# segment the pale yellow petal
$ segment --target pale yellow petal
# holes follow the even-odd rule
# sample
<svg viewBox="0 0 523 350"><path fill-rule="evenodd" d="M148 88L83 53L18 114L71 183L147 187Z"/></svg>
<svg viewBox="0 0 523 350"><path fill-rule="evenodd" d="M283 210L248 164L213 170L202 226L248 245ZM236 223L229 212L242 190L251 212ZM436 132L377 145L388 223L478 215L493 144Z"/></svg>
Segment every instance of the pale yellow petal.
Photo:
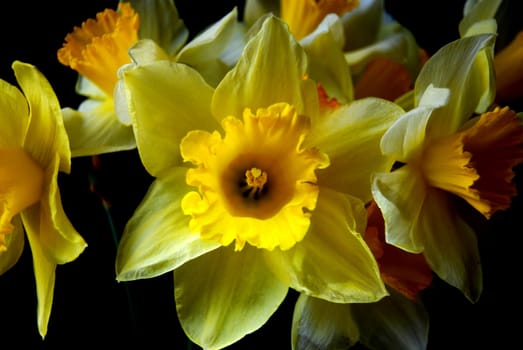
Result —
<svg viewBox="0 0 523 350"><path fill-rule="evenodd" d="M52 257L57 264L62 264L73 261L83 252L87 245L83 238L75 229L65 213L62 205L60 192L57 181L58 173L58 160L56 156L55 159L47 169L45 174L46 182L42 195L42 200L39 205L40 209L39 238L41 246L49 257Z"/></svg>
<svg viewBox="0 0 523 350"><path fill-rule="evenodd" d="M120 151L134 149L136 145L132 128L121 123L116 117L112 102L112 100L103 101L87 100L82 103L84 111L67 108L62 109L65 127L70 139L71 155L73 157L87 156Z"/></svg>
<svg viewBox="0 0 523 350"><path fill-rule="evenodd" d="M457 288L472 302L476 302L480 297L482 290L482 271L476 232L460 217L456 208L452 202L454 199L444 192L433 189L428 194L429 200L425 201L416 230L418 231L425 248L424 255L432 270L442 279L451 285Z"/></svg>
<svg viewBox="0 0 523 350"><path fill-rule="evenodd" d="M371 198L370 179L371 173L389 171L393 163L394 159L382 155L380 148L380 139L391 124L397 120L404 112L400 107L388 101L374 98L368 98L355 101L337 109L329 115L319 120L317 124L313 125L311 132L305 142L307 146L314 146L327 153L331 161L330 166L318 172L319 185L331 188L337 191L350 194L359 198L366 202Z"/></svg>
<svg viewBox="0 0 523 350"><path fill-rule="evenodd" d="M307 73L306 68L306 56L304 51L294 39L283 22L275 17L270 15L264 22L260 31L247 44L236 66L228 73L217 87L212 102L212 111L214 116L220 120L228 115L241 116L246 107L256 110L258 108L264 108L276 103L284 102L294 105L298 113L312 116L304 109L308 101L303 100L302 86Z"/></svg>
<svg viewBox="0 0 523 350"><path fill-rule="evenodd" d="M311 228L303 240L287 251L274 250L265 254L270 266L277 275L294 289L312 296L335 302L373 302L388 294L381 279L377 264L370 250L357 230L365 226L366 214L363 204L360 200L325 188L321 188L316 209L312 212Z"/></svg>
<svg viewBox="0 0 523 350"><path fill-rule="evenodd" d="M232 247L223 247L189 261L174 271L175 295L178 316L182 327L189 338L204 349L221 349L237 341L249 333L254 332L267 322L283 301L289 288L277 279L266 266L259 250L247 245L242 251L234 251Z"/></svg>
<svg viewBox="0 0 523 350"><path fill-rule="evenodd" d="M182 197L192 189L185 184L185 168L174 168L169 173L164 174L153 182L144 199L126 225L125 229L119 244L116 260L116 267L117 279L121 281L149 278L171 271L184 263L220 246L218 242L206 241L201 241L199 233L188 230L190 217L183 214L180 205Z"/></svg>
<svg viewBox="0 0 523 350"><path fill-rule="evenodd" d="M40 239L40 213L39 206L35 206L22 213L22 220L28 239L31 248L36 285L37 307L37 322L40 335L44 338L46 335L53 302L55 279L56 262L47 255Z"/></svg>
<svg viewBox="0 0 523 350"><path fill-rule="evenodd" d="M413 253L418 253L422 252L424 248L423 243L420 239L417 224L425 201L427 196L427 187L423 180L420 172L409 165L406 165L390 173L378 173L373 176L372 185L372 192L375 200L383 214L386 230L386 238L387 242Z"/></svg>
<svg viewBox="0 0 523 350"><path fill-rule="evenodd" d="M29 105L30 115L30 122L25 138L24 149L31 154L34 160L46 167L53 159L57 153L60 160L59 169L64 172L70 172L71 161L71 156L69 142L63 123L61 109L56 95L46 78L32 65L16 61L12 65L16 78L25 96Z"/></svg>
<svg viewBox="0 0 523 350"><path fill-rule="evenodd" d="M18 88L0 79L0 109L2 112L0 118L2 125L0 129L0 147L11 148L20 147L23 145L24 139L29 121L29 111L26 99L25 98Z"/></svg>
<svg viewBox="0 0 523 350"><path fill-rule="evenodd" d="M179 150L179 143L188 131L196 129L211 130L218 129L219 125L212 117L210 110L210 103L213 90L196 71L187 66L167 61L158 61L139 66L124 71L123 76L126 92L127 101L139 152L143 163L148 172L153 176L165 169L178 165L182 162Z"/></svg>

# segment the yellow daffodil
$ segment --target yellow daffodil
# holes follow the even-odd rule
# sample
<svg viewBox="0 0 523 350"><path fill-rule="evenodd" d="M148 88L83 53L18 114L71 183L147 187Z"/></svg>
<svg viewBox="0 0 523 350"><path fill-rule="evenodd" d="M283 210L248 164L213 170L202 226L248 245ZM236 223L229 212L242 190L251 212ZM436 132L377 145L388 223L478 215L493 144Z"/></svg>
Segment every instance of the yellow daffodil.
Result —
<svg viewBox="0 0 523 350"><path fill-rule="evenodd" d="M24 244L24 229L27 236L32 253L38 303L37 310L38 329L42 337L46 336L53 299L56 265L70 262L77 258L87 245L76 231L66 216L62 207L57 181L59 171L69 173L71 165L69 143L63 124L59 103L52 88L40 72L34 66L16 61L12 65L21 90L0 79L0 105L2 124L0 143L0 275L8 270L19 260Z"/></svg>
<svg viewBox="0 0 523 350"><path fill-rule="evenodd" d="M136 148L132 127L126 123L124 117L119 119L117 114L119 106L113 95L118 78L118 68L131 62L128 52L129 48L140 39L154 40L170 56L174 55L186 41L188 33L172 1L156 0L119 1L117 10L108 9L97 14L96 19L88 19L65 37L65 42L57 54L59 62L80 73L76 89L78 94L86 97L77 110L68 107L63 110L66 129L70 138L72 157L98 154Z"/></svg>
<svg viewBox="0 0 523 350"><path fill-rule="evenodd" d="M460 289L470 301L477 301L482 289L482 274L476 236L469 224L462 218L453 203L459 198L467 202L487 218L491 217L495 212L509 207L516 190L513 181L513 167L523 161L523 131L520 120L515 113L507 108L488 109L493 103L495 91L493 65L494 34L482 34L463 38L446 45L428 60L417 79L415 89L415 107L398 120L382 137L381 146L384 154L394 157L398 162L399 168L389 173L375 174L373 181L373 194L385 218L387 242L411 252L423 253L432 270L450 284ZM471 119L476 113L480 115Z"/></svg>
<svg viewBox="0 0 523 350"><path fill-rule="evenodd" d="M289 287L306 294L334 302L369 302L378 300L386 294L375 259L362 237L366 220L366 213L363 203L371 200L370 179L372 172L390 170L392 159L380 155L379 140L385 131L404 111L395 104L382 99L370 98L343 105L332 104L321 108L317 85L307 75L307 56L281 21L270 15L246 46L236 65L214 89L198 72L184 64L167 61L156 61L126 69L122 75L140 156L146 169L155 179L144 199L127 224L118 249L116 264L117 280L124 281L154 277L174 270L175 298L180 322L189 338L205 349L219 349L233 343L264 324L284 300Z"/></svg>

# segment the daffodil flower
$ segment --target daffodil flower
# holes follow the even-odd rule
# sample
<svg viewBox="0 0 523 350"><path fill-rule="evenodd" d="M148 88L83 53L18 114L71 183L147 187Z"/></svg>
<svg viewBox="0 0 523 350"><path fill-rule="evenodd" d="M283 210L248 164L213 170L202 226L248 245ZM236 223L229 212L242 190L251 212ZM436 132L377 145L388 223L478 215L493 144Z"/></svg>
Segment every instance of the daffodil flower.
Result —
<svg viewBox="0 0 523 350"><path fill-rule="evenodd" d="M76 89L78 94L86 97L77 110L67 107L63 111L66 129L70 139L73 157L98 154L136 148L132 127L118 118L118 102L113 95L118 79L118 69L131 62L128 52L129 48L140 39L147 38L156 42L170 57L178 51L188 38L188 32L179 16L172 0L167 1L161 0L146 1L140 0L132 1L120 1L117 10L108 9L97 14L96 19L89 19L66 36L64 45L57 52L59 62L79 72L79 77Z"/></svg>
<svg viewBox="0 0 523 350"><path fill-rule="evenodd" d="M12 65L21 90L0 79L0 105L2 124L0 143L0 275L16 264L22 252L25 240L24 229L31 248L36 284L38 329L42 337L46 336L53 299L56 265L70 262L76 259L86 246L84 240L75 230L63 210L57 180L59 171L69 173L71 165L69 143L63 124L59 103L52 88L44 77L34 66L16 61Z"/></svg>
<svg viewBox="0 0 523 350"><path fill-rule="evenodd" d="M369 302L378 300L387 294L376 261L362 237L366 221L364 202L371 200L370 177L373 172L390 170L392 160L381 155L378 141L385 131L404 111L392 102L371 98L320 110L317 84L307 76L307 56L281 21L270 15L246 46L236 65L214 89L197 72L186 65L167 61L158 61L136 66L122 73L140 156L145 167L155 179L144 199L127 224L118 249L116 264L117 280L124 281L154 277L174 270L175 300L181 325L191 340L207 349L223 348L262 326L284 300L289 288L333 302Z"/></svg>
<svg viewBox="0 0 523 350"><path fill-rule="evenodd" d="M469 300L475 301L479 298L482 288L482 274L475 232L461 216L454 205L457 198L463 199L487 218L511 205L511 199L516 193L513 177L513 167L523 161L523 129L520 121L514 112L505 107L488 110L494 100L495 88L493 76L493 53L494 37L491 33L462 38L446 45L429 59L417 79L415 89L415 107L394 123L381 139L381 147L384 153L396 159L401 166L392 172L375 174L373 181L373 195L385 218L387 242L410 252L423 253L432 270L441 278L462 291ZM470 119L476 113L481 115Z"/></svg>

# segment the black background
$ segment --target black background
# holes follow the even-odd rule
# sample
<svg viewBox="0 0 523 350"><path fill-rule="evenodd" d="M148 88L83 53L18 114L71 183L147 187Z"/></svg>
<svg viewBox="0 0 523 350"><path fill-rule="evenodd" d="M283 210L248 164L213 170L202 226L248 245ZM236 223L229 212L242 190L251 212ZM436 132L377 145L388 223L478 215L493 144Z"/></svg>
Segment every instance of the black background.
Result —
<svg viewBox="0 0 523 350"><path fill-rule="evenodd" d="M73 158L72 173L60 175L59 182L65 211L73 224L89 245L76 261L57 268L55 296L46 340L39 337L36 322L36 299L31 256L28 243L19 262L0 278L0 349L38 349L83 348L99 346L114 346L118 348L143 348L200 349L187 340L177 320L174 302L172 273L152 279L122 283L116 283L114 269L115 243L152 180L142 166L135 150L98 156L99 166L93 166L91 157ZM476 304L469 303L459 291L436 279L431 287L421 295L432 318L428 349L511 348L517 344L521 323L521 304L519 292L521 243L521 196L517 196L510 210L495 215L489 222L478 219L478 235L484 271L484 293ZM12 1L2 3L0 26L1 39L0 78L16 85L11 68L12 61L18 60L33 64L41 70L54 88L62 106L76 107L84 99L74 92L77 73L58 63L56 56L65 36L76 25L106 8L116 8L117 1L85 0L72 2ZM392 15L413 32L420 46L433 53L444 44L458 37L457 24L462 14L463 1L452 0L429 2L389 0L385 4ZM290 349L290 331L292 308L297 294L290 290L288 299L261 329L227 349ZM223 1L211 8L206 4L186 1L175 1L180 14L192 35L229 12L236 4L242 9L242 1ZM110 203L110 217L102 205L100 195ZM521 184L519 171L516 180Z"/></svg>

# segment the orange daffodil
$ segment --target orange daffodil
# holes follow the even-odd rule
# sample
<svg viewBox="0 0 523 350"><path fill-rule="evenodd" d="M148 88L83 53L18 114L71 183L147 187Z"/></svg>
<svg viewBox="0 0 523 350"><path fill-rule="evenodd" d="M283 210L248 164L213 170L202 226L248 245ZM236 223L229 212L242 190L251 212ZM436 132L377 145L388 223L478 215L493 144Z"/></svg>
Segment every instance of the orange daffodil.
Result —
<svg viewBox="0 0 523 350"><path fill-rule="evenodd" d="M523 130L520 120L514 112L505 107L488 110L495 97L495 83L493 77L493 56L494 34L482 34L468 36L448 44L429 59L417 79L415 87L415 107L393 124L380 141L383 153L395 158L399 163L400 167L389 173L379 173L374 176L373 183L374 197L385 218L387 242L411 252L423 253L433 271L450 284L460 289L469 300L475 301L479 298L482 288L482 275L476 236L472 229L460 215L453 203L460 197L489 219L495 212L509 207L516 190L513 180L513 167L523 161ZM476 113L480 115L470 119Z"/></svg>
<svg viewBox="0 0 523 350"><path fill-rule="evenodd" d="M69 173L71 165L69 143L63 124L59 103L49 83L36 68L28 64L16 61L12 67L21 90L0 79L0 116L2 123L0 146L0 274L6 272L19 260L24 244L24 229L31 248L36 284L38 329L42 337L46 336L53 299L56 265L74 261L87 245L67 218L62 207L57 181L59 171Z"/></svg>
<svg viewBox="0 0 523 350"><path fill-rule="evenodd" d="M168 55L174 55L186 41L188 33L172 1L156 0L133 0L131 1L120 1L117 10L108 9L97 14L96 19L89 19L66 36L64 45L57 53L58 59L61 63L77 71L80 74L76 88L78 94L86 97L77 110L67 107L63 109L64 122L71 141L72 157L98 154L136 148L132 129L125 117L118 117L118 110L126 107L120 105L119 98L113 94L118 81L118 69L131 62L128 52L129 48L140 39L150 39L158 43Z"/></svg>
<svg viewBox="0 0 523 350"><path fill-rule="evenodd" d="M289 287L309 295L334 302L373 302L387 295L376 261L362 237L366 223L366 211L363 203L371 200L370 177L374 171L388 171L393 162L379 153L379 140L385 131L404 111L393 103L373 98L353 102L321 114L316 83L307 77L307 57L282 22L270 15L263 23L259 32L249 41L236 65L214 89L196 71L186 65L167 61L158 61L137 65L123 71L123 81L140 156L147 171L156 178L142 202L127 224L118 249L116 264L117 280L124 281L153 277L174 270L175 297L179 319L185 332L194 342L207 349L223 348L262 326L285 298Z"/></svg>

